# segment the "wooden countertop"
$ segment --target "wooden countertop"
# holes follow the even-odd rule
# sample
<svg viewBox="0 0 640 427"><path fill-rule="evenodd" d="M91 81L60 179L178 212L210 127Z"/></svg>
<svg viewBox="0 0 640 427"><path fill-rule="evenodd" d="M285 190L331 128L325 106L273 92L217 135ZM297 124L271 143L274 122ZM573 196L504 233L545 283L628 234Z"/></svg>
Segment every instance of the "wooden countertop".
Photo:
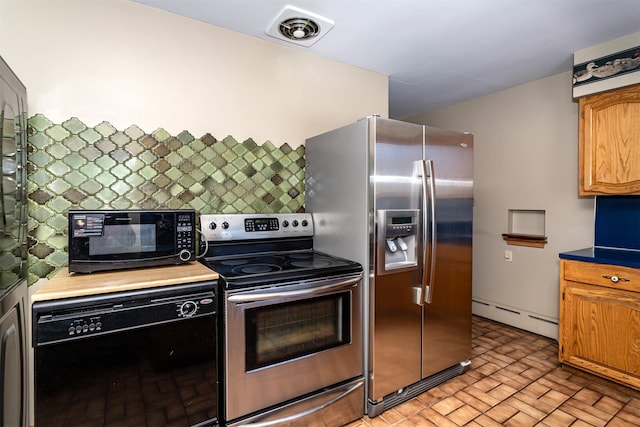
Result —
<svg viewBox="0 0 640 427"><path fill-rule="evenodd" d="M47 300L85 296L131 290L180 284L193 283L218 279L218 273L198 262L187 263L187 264L167 266L93 273L89 274L69 273L68 268L64 267L50 280L46 282L31 297L32 302Z"/></svg>

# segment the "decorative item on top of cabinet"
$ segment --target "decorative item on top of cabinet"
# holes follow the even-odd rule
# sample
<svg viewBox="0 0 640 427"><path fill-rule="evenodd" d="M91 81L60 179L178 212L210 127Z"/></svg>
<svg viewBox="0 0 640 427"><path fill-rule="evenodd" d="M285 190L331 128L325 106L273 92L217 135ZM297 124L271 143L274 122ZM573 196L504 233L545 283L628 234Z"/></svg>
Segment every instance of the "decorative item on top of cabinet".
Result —
<svg viewBox="0 0 640 427"><path fill-rule="evenodd" d="M579 103L580 122L579 127L579 195L620 194L640 194L640 84L629 86L580 98Z"/></svg>
<svg viewBox="0 0 640 427"><path fill-rule="evenodd" d="M559 361L563 363L636 389L640 390L640 269L561 259L560 279Z"/></svg>

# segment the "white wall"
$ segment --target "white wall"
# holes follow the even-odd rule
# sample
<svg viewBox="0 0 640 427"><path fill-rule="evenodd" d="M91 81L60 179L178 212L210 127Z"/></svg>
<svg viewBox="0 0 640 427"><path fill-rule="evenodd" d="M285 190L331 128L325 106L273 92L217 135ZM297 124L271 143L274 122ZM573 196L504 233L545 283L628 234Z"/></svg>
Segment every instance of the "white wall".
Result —
<svg viewBox="0 0 640 427"><path fill-rule="evenodd" d="M287 143L293 147L301 145L306 138L372 114L388 115L388 80L386 76L243 35L126 0L0 0L0 54L20 77L28 89L30 115L42 113L57 124L74 116L92 127L106 120L122 131L134 123L149 133L161 127L175 135L186 129L198 138L208 132L220 139L230 135L241 141L251 137L259 144L269 140L276 145Z"/></svg>
<svg viewBox="0 0 640 427"><path fill-rule="evenodd" d="M593 239L593 198L579 198L577 192L578 128L578 107L571 97L571 72L566 72L411 118L413 122L474 133L474 218L473 299L489 305L474 304L474 313L552 337L557 338L557 326L529 316L558 322L559 267L558 253L591 246ZM508 232L508 209L544 210L547 244L544 249L507 245L501 234ZM512 263L503 261L505 249L513 252ZM496 306L511 309L518 314L496 308Z"/></svg>

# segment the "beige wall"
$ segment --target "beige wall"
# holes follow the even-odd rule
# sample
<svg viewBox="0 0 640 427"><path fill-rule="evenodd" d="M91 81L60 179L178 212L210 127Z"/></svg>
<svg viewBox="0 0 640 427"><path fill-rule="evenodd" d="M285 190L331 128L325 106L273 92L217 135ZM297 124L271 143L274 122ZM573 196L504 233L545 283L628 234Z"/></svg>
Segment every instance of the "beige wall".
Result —
<svg viewBox="0 0 640 427"><path fill-rule="evenodd" d="M174 136L185 130L197 137L210 133L219 140L231 134L239 142L251 137L258 145L270 140L276 147L286 143L294 148L303 144L305 139L372 114L388 117L388 80L386 76L316 56L302 50L281 46L124 0L0 0L0 54L28 88L29 116L40 113L57 124L75 116L91 128L106 120L119 130L135 125L150 133L161 127ZM33 425L33 390L30 390L30 421Z"/></svg>
<svg viewBox="0 0 640 427"><path fill-rule="evenodd" d="M281 46L125 0L0 0L0 53L27 86L29 94L29 114L41 113L57 123L76 116L90 127L106 120L120 130L135 123L148 133L162 127L174 135L186 129L197 138L208 132L220 139L230 135L240 141L252 137L259 145L268 140L278 146L287 143L294 147L301 145L306 138L372 114L388 115L388 80L386 76L316 56L302 50Z"/></svg>
<svg viewBox="0 0 640 427"><path fill-rule="evenodd" d="M557 326L531 317L557 322L558 314L559 262L557 253L591 246L593 239L593 198L579 198L577 192L577 104L572 101L570 71L414 117L410 121L474 133L474 253L473 286L474 299L489 305L474 303L474 312L497 320L552 337L557 337ZM544 210L547 245L542 249L507 245L501 234L508 232L508 209ZM513 262L504 262L504 250L513 251ZM495 306L512 310L521 314L501 310Z"/></svg>

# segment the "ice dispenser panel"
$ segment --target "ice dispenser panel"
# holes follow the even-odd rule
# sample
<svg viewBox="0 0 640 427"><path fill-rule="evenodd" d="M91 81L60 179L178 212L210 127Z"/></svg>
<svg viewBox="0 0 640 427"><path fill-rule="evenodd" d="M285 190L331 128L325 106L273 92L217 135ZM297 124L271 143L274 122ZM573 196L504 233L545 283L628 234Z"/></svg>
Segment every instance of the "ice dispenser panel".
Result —
<svg viewBox="0 0 640 427"><path fill-rule="evenodd" d="M418 235L418 220L419 210L378 210L378 223L379 227L378 232L377 248L378 264L378 274L388 274L407 269L413 269L417 268Z"/></svg>

